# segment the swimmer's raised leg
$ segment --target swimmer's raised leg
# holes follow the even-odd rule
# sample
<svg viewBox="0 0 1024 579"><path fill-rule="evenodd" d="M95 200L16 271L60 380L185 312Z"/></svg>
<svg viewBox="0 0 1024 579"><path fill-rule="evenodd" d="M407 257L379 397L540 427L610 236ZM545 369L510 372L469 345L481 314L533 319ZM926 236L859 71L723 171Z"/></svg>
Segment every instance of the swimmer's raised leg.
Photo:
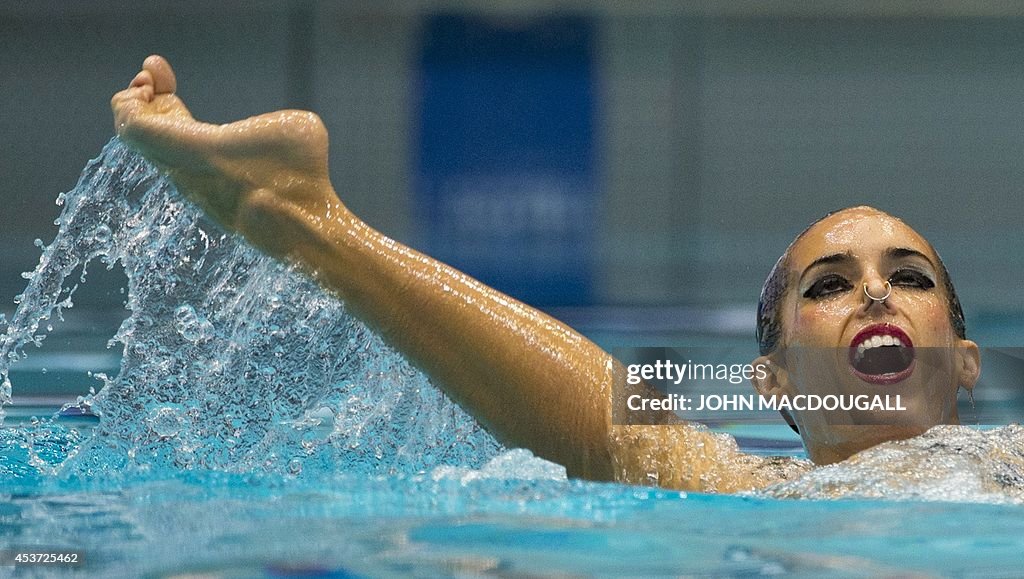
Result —
<svg viewBox="0 0 1024 579"><path fill-rule="evenodd" d="M244 235L253 243L272 254L280 256L276 232L266 231L265 215L255 210L263 204L290 205L293 209L320 214L329 212L341 203L330 187L327 169L327 133L316 114L300 111L279 111L224 125L216 125L196 121L176 93L176 80L170 65L160 56L150 56L127 89L114 95L111 102L118 135L167 172L182 193L190 197L221 224Z"/></svg>
<svg viewBox="0 0 1024 579"><path fill-rule="evenodd" d="M182 192L197 202L216 220L271 255L293 262L347 302L348 309L373 328L507 445L527 447L540 456L565 465L570 475L714 491L731 491L774 483L781 472L773 464L738 452L734 442L680 423L670 411L658 416L670 427L614 427L611 423L612 383L625 380L622 366L600 348L564 324L444 264L392 240L362 222L338 200L327 174L327 133L316 114L285 110L221 126L197 122L174 92L176 81L169 65L161 57L150 57L129 87L111 100L119 135L163 168Z"/></svg>

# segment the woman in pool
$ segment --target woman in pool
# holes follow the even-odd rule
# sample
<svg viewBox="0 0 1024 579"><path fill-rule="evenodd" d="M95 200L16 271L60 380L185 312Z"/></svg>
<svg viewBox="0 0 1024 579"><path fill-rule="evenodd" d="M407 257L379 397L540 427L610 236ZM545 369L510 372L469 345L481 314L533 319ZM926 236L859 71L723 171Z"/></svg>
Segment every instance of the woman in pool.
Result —
<svg viewBox="0 0 1024 579"><path fill-rule="evenodd" d="M270 255L297 265L348 303L350 310L381 334L506 445L529 448L538 455L564 465L571 476L721 492L760 488L801 473L811 467L806 461L757 457L740 453L733 439L681 421L671 412L654 413L652 426L616 426L611 423L613 384L625 384L625 368L609 354L564 324L370 228L343 205L328 180L326 130L316 114L284 110L221 126L196 121L175 93L175 76L164 58L151 56L126 90L113 95L112 104L118 135L156 164L215 220ZM818 464L837 462L881 442L912 437L937 424L957 424L955 397L959 387L972 388L979 373L978 348L964 337L961 311L945 270L930 244L900 220L869 207L855 207L824 217L797 238L776 265L763 291L757 326L762 355L756 362L770 370L754 387L765 396L811 393L823 382L831 392L847 392L878 383L903 394L910 417L898 426L866 417L862 424L832 425L818 413L794 411L787 417L798 428L811 459ZM907 363L891 370L866 370L844 353L872 345L874 335L893 343ZM944 352L934 376L921 370L913 356L924 347Z"/></svg>

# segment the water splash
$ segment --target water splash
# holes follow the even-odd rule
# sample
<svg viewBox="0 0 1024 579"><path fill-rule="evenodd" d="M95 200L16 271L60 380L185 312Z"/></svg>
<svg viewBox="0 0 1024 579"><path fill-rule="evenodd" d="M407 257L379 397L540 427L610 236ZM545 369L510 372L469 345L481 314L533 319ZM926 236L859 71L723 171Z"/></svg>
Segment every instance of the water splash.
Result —
<svg viewBox="0 0 1024 579"><path fill-rule="evenodd" d="M115 377L97 376L104 381L101 391L78 402L102 416L96 431L57 464L46 464L53 475L88 477L99 472L158 476L190 469L311 476L334 471L387 474L425 472L439 465L480 466L500 450L500 445L463 411L362 324L347 314L343 305L301 274L263 255L210 223L143 159L114 138L86 168L76 188L57 200L63 207L56 239L44 249L0 341L0 406L11 403L10 365L27 356L26 346L42 344L52 319L61 320L89 264L96 259L110 268L120 263L127 277L129 314L107 346L123 346L121 368Z"/></svg>

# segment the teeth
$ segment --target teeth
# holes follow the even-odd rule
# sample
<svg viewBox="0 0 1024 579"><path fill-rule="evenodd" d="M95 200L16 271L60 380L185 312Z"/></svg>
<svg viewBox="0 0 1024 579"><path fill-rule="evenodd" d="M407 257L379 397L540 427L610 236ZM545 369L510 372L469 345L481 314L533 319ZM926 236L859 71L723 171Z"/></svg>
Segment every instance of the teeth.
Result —
<svg viewBox="0 0 1024 579"><path fill-rule="evenodd" d="M873 348L885 346L894 346L903 347L904 345L899 338L890 335L878 336L877 335L866 339L857 347L857 351L855 355L855 360L858 361L863 357L866 350Z"/></svg>

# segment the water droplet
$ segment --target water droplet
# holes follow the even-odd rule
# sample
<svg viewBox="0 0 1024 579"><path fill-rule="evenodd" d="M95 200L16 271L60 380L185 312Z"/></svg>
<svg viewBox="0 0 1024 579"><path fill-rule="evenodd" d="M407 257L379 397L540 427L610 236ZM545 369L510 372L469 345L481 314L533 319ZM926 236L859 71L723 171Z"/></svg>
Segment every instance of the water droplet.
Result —
<svg viewBox="0 0 1024 579"><path fill-rule="evenodd" d="M93 240L99 243L104 244L109 243L111 239L112 233L108 225L102 224L97 227L93 232L92 236Z"/></svg>
<svg viewBox="0 0 1024 579"><path fill-rule="evenodd" d="M181 468L190 468L195 460L195 452L190 448L178 448L175 452L175 463Z"/></svg>
<svg viewBox="0 0 1024 579"><path fill-rule="evenodd" d="M212 331L212 325L204 318L198 315L192 306L188 305L183 305L176 309L175 314L176 328L180 335L190 342L199 342L208 339Z"/></svg>
<svg viewBox="0 0 1024 579"><path fill-rule="evenodd" d="M176 320L181 321L185 321L189 320L194 319L196 314L192 306L186 304L178 307L175 311L175 316Z"/></svg>
<svg viewBox="0 0 1024 579"><path fill-rule="evenodd" d="M150 413L149 421L151 429L160 437L164 439L176 436L182 428L184 420L177 408L165 406L156 409Z"/></svg>

